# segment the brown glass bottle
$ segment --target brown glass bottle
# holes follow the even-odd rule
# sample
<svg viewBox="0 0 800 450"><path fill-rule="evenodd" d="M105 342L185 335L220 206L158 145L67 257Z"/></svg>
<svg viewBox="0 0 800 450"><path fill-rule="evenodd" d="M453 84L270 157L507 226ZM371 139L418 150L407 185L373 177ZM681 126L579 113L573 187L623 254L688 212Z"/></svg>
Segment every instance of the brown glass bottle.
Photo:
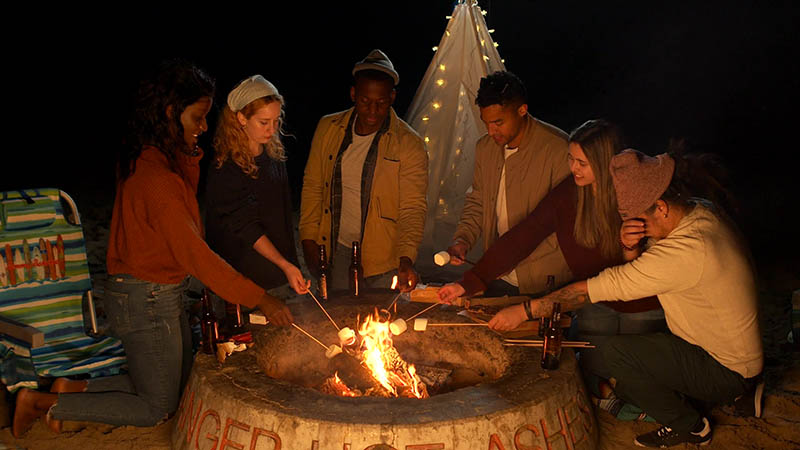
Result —
<svg viewBox="0 0 800 450"><path fill-rule="evenodd" d="M348 272L349 288L351 296L359 297L361 293L363 274L363 267L361 266L360 249L360 245L358 241L354 241L352 244L352 257Z"/></svg>
<svg viewBox="0 0 800 450"><path fill-rule="evenodd" d="M550 324L549 325L550 318L542 316L539 319L538 335L543 338ZM545 295L549 294L555 290L555 275L548 275L547 278L544 294Z"/></svg>
<svg viewBox="0 0 800 450"><path fill-rule="evenodd" d="M202 351L207 354L214 354L216 349L216 345L219 338L218 329L218 324L214 313L209 294L207 289L203 289L202 300L201 332L202 338L202 344L201 342Z"/></svg>
<svg viewBox="0 0 800 450"><path fill-rule="evenodd" d="M328 286L329 272L326 253L326 247L324 244L319 246L320 249L318 265L320 273L318 283L319 293L321 300L328 300Z"/></svg>
<svg viewBox="0 0 800 450"><path fill-rule="evenodd" d="M553 312L550 321L550 325L544 337L544 341L542 351L541 368L548 370L553 370L558 369L561 351L561 331L559 327L561 312L561 307L559 302L553 303Z"/></svg>
<svg viewBox="0 0 800 450"><path fill-rule="evenodd" d="M241 307L239 304L235 304L225 301L225 318L227 333L231 337L245 332L241 311Z"/></svg>

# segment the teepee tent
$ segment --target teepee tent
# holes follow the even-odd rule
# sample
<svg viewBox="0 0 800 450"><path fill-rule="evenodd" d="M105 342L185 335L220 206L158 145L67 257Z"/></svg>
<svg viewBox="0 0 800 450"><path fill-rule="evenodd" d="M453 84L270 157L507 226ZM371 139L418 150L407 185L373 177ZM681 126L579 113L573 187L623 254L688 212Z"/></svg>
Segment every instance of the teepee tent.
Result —
<svg viewBox="0 0 800 450"><path fill-rule="evenodd" d="M424 235L416 267L424 274L448 272L459 273L454 268L437 269L433 264L432 255L449 246L463 207L466 193L471 186L474 166L475 141L487 132L475 101L481 78L497 70L505 70L504 66L483 17L484 13L474 0L461 0L455 7L432 60L408 110L406 120L425 140L429 158L429 182L427 196L428 208ZM471 257L479 256L481 249L472 249Z"/></svg>

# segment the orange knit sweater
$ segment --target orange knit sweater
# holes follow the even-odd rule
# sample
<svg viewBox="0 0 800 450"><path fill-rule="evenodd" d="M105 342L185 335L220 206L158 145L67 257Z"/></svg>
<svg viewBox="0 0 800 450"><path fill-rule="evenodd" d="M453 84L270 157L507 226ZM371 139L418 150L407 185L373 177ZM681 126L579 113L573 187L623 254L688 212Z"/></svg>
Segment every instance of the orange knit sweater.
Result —
<svg viewBox="0 0 800 450"><path fill-rule="evenodd" d="M123 182L118 184L112 218L107 260L108 274L129 274L143 280L160 283L180 283L189 273L220 296L231 302L254 308L264 294L264 290L238 272L208 247L204 239L196 193L199 179L199 164L202 154L193 158L179 153L177 159L182 175L171 170L166 157L157 148L145 147L136 162L135 172Z"/></svg>

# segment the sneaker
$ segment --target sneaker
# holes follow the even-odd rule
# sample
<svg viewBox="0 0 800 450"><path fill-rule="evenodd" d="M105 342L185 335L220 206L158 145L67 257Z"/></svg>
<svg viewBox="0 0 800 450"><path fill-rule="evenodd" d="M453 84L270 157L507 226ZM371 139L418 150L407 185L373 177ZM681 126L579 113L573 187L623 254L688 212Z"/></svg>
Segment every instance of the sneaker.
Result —
<svg viewBox="0 0 800 450"><path fill-rule="evenodd" d="M712 438L712 433L710 425L707 419L703 416L702 421L702 430L695 432L678 432L673 430L669 427L665 426L651 432L637 436L633 443L636 445L642 447L665 448L684 443L689 443L699 445L706 445L710 443Z"/></svg>
<svg viewBox="0 0 800 450"><path fill-rule="evenodd" d="M734 411L737 416L761 418L762 410L764 385L764 381L760 381L745 393L734 401Z"/></svg>

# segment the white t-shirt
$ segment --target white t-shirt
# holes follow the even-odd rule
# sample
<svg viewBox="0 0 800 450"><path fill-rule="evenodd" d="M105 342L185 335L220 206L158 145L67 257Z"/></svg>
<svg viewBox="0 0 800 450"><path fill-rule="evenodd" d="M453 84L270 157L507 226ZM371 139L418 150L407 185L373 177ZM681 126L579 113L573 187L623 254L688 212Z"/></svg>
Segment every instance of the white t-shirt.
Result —
<svg viewBox="0 0 800 450"><path fill-rule="evenodd" d="M497 198L496 209L497 225L498 235L501 236L509 230L507 206L505 175L505 161L501 173ZM513 286L519 286L518 278L514 269L510 272L500 278ZM504 157L506 161L512 155L518 151L518 148L510 148L505 145L504 152Z"/></svg>
<svg viewBox="0 0 800 450"><path fill-rule="evenodd" d="M353 126L352 142L343 154L341 165L342 200L339 226L338 243L350 248L353 241L359 241L361 233L361 188L363 165L372 142L377 132L363 136L356 134Z"/></svg>

